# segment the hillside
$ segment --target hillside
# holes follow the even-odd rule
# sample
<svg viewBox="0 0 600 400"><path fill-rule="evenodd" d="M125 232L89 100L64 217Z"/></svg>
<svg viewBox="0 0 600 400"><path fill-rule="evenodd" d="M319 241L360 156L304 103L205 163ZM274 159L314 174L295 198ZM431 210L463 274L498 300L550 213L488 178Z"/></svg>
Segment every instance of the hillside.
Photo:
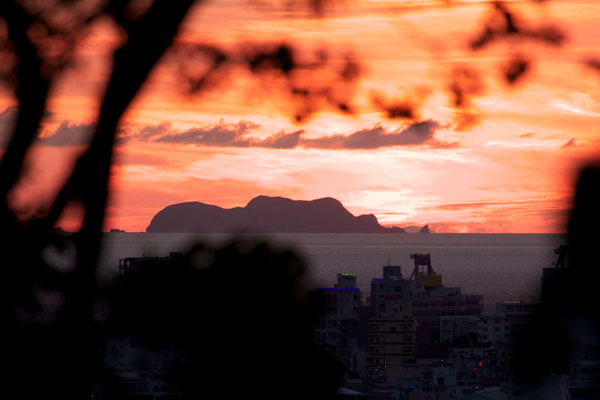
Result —
<svg viewBox="0 0 600 400"><path fill-rule="evenodd" d="M250 201L246 206L227 209L212 205L199 202L191 202L169 205L155 215L146 229L146 232L157 233L161 232L180 233L243 232L259 233L263 232L282 233L396 233L405 231L401 228L387 228L380 225L373 214L354 216L343 206L341 202L333 198L323 198L310 201L293 200L281 197L258 196Z"/></svg>

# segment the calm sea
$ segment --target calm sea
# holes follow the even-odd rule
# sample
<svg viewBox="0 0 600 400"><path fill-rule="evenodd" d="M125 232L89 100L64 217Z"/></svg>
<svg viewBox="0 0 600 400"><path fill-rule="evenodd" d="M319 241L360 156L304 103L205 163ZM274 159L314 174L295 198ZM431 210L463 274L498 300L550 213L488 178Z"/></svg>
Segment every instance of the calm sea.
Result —
<svg viewBox="0 0 600 400"><path fill-rule="evenodd" d="M460 286L465 294L483 294L485 308L489 309L495 302L506 300L535 300L539 294L540 282L543 268L552 267L556 260L553 250L565 241L564 235L551 234L326 234L275 234L262 237L272 241L276 246L290 246L302 254L309 263L312 281L320 287L334 284L337 272L358 273L357 280L365 299L370 290L371 278L381 277L383 265L389 263L402 266L402 272L405 277L409 277L414 265L408 255L412 253L430 253L434 270L442 275L444 286ZM227 241L232 236L225 234L172 234L116 233L105 235L103 255L100 262L101 273L110 275L116 272L119 258L142 256L165 256L171 251L184 250L197 240L217 244Z"/></svg>

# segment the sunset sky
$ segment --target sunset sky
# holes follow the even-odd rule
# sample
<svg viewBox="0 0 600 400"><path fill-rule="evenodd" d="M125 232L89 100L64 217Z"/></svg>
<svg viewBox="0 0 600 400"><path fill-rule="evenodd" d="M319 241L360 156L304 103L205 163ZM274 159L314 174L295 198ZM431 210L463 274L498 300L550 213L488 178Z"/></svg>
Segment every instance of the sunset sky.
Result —
<svg viewBox="0 0 600 400"><path fill-rule="evenodd" d="M435 232L563 232L577 170L600 150L600 75L587 61L600 59L600 1L505 1L521 28L537 33L549 27L565 34L560 47L534 37L505 37L476 50L470 46L488 26L500 23L490 1L416 1L352 0L336 2L319 16L303 8L286 9L277 2L218 0L198 4L187 17L176 40L178 48L213 45L235 56L216 71L206 89L191 94L183 77L209 69L207 57L180 57L175 49L166 54L123 119L112 173L110 206L105 227L143 232L154 214L171 203L198 201L225 207L243 206L256 195L286 196L295 199L337 198L355 215L372 212L384 226L429 225ZM125 38L109 19L100 19L78 45L76 64L52 87L48 114L22 183L13 194L15 205L26 205L50 198L88 139L111 63L110 54ZM282 43L291 47L307 68L292 75L295 83L329 95L315 96L306 104L290 94L289 83L281 73L253 74L239 61L252 49L274 49ZM6 142L13 119L15 101L7 87L0 88L0 146ZM503 72L514 59L531 61L523 75L513 85L506 82ZM393 118L387 110L411 106L412 118ZM77 225L75 209L61 221L67 230ZM454 90L457 79L467 77L458 83L466 99L458 106ZM339 78L349 65L356 78L345 81ZM334 104L349 101L344 110Z"/></svg>

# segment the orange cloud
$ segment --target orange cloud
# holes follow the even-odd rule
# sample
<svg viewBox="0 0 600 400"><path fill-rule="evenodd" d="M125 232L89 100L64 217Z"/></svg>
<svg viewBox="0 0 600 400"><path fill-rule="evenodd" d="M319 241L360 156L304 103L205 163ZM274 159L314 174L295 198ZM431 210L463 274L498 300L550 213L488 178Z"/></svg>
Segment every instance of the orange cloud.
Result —
<svg viewBox="0 0 600 400"><path fill-rule="evenodd" d="M439 7L445 2L374 2L352 1L349 7L340 6L319 20L305 13L277 8L250 7L244 2L202 4L190 16L176 41L179 45L204 49L202 56L187 60L170 53L153 73L122 122L113 171L113 193L107 226L142 231L155 211L170 203L189 200L204 201L226 207L242 205L257 194L310 198L333 196L341 200L355 214L374 212L384 224L397 225L429 223L435 231L561 232L569 204L569 191L578 165L600 149L600 110L597 54L600 46L596 33L600 5L583 2L543 2L543 12L532 2L509 2L496 7L485 2L453 2L454 7ZM50 198L88 136L111 63L110 53L123 38L109 23L95 26L79 47L77 64L54 85L49 102L53 115L44 125L39 144L28 159L28 172L13 197L29 203ZM12 98L3 90L0 94L0 145L8 139L15 109L6 109ZM560 48L551 44L561 38L549 27L553 14L569 37ZM474 53L467 48L470 42L482 49ZM506 78L520 85L506 85Z"/></svg>

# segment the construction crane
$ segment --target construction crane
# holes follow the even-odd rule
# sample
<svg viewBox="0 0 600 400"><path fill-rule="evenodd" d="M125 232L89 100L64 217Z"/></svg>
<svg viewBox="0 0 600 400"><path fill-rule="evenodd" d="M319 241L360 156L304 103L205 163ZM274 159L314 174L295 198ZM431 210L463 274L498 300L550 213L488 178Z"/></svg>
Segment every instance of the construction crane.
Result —
<svg viewBox="0 0 600 400"><path fill-rule="evenodd" d="M558 255L558 258L556 264L556 268L566 268L567 264L567 260L569 252L568 245L560 245L560 247L559 247L554 250L554 254Z"/></svg>
<svg viewBox="0 0 600 400"><path fill-rule="evenodd" d="M411 275L410 279L418 279L423 281L425 288L434 288L442 286L441 279L441 275L435 272L432 267L430 254L414 253L415 254L410 254L410 258L414 260L414 268Z"/></svg>
<svg viewBox="0 0 600 400"><path fill-rule="evenodd" d="M436 273L435 272L432 267L430 254L413 253L415 254L410 254L410 258L414 260L414 268L411 275L410 279L414 279L420 274L432 275ZM427 271L420 271L420 267L427 267Z"/></svg>

